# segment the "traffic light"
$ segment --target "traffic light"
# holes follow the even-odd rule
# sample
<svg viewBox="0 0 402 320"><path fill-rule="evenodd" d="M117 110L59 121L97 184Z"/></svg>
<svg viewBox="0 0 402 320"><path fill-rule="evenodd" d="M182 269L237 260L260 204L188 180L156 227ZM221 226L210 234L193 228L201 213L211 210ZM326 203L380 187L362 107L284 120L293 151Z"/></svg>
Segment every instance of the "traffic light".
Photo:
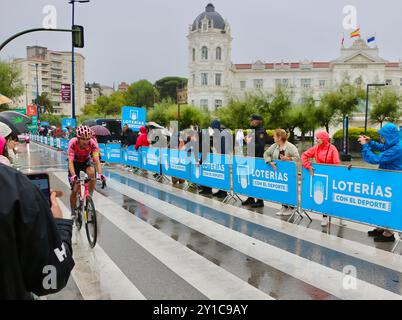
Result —
<svg viewBox="0 0 402 320"><path fill-rule="evenodd" d="M73 33L72 37L73 41L73 46L77 48L83 48L84 46L84 27L79 25L74 25L72 31L73 29Z"/></svg>

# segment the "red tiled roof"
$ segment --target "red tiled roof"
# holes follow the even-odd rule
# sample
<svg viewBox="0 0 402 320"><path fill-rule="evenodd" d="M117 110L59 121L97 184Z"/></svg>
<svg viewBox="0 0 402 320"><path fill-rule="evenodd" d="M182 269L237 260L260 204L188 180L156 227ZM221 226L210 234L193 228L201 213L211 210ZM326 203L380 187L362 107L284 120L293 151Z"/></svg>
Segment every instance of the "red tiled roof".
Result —
<svg viewBox="0 0 402 320"><path fill-rule="evenodd" d="M328 68L330 67L330 63L328 62L313 62L313 68Z"/></svg>
<svg viewBox="0 0 402 320"><path fill-rule="evenodd" d="M250 69L252 68L252 64L237 64L235 65L236 69L240 70L243 69Z"/></svg>
<svg viewBox="0 0 402 320"><path fill-rule="evenodd" d="M390 62L392 63L388 63L387 62L386 67L393 68L399 68L399 62Z"/></svg>
<svg viewBox="0 0 402 320"><path fill-rule="evenodd" d="M274 64L272 63L267 63L266 65L265 63L265 68L268 69L273 69L274 68Z"/></svg>
<svg viewBox="0 0 402 320"><path fill-rule="evenodd" d="M296 68L300 68L300 63L291 63L291 67L292 69Z"/></svg>

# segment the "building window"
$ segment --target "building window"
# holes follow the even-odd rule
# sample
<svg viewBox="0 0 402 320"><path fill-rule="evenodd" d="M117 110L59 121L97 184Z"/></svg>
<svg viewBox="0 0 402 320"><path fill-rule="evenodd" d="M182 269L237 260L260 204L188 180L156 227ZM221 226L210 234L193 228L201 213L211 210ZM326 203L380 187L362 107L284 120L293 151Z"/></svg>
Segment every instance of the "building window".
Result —
<svg viewBox="0 0 402 320"><path fill-rule="evenodd" d="M326 81L324 80L319 80L319 87L320 89L324 89L326 86Z"/></svg>
<svg viewBox="0 0 402 320"><path fill-rule="evenodd" d="M305 89L307 89L311 87L311 79L301 79L301 87Z"/></svg>
<svg viewBox="0 0 402 320"><path fill-rule="evenodd" d="M208 60L208 48L205 46L203 46L202 49L202 57L201 55L202 60Z"/></svg>
<svg viewBox="0 0 402 320"><path fill-rule="evenodd" d="M201 99L200 102L200 107L205 110L208 110L208 99Z"/></svg>
<svg viewBox="0 0 402 320"><path fill-rule="evenodd" d="M402 77L400 80L400 86L402 86Z"/></svg>
<svg viewBox="0 0 402 320"><path fill-rule="evenodd" d="M196 78L195 74L192 74L192 86L195 87L196 83Z"/></svg>
<svg viewBox="0 0 402 320"><path fill-rule="evenodd" d="M221 100L215 100L215 110L217 110L223 106L223 101Z"/></svg>
<svg viewBox="0 0 402 320"><path fill-rule="evenodd" d="M201 73L201 85L204 86L208 86L208 73Z"/></svg>
<svg viewBox="0 0 402 320"><path fill-rule="evenodd" d="M208 29L208 25L205 21L202 25L203 32L206 32Z"/></svg>
<svg viewBox="0 0 402 320"><path fill-rule="evenodd" d="M215 75L215 85L217 86L221 86L221 82L222 74L219 73Z"/></svg>
<svg viewBox="0 0 402 320"><path fill-rule="evenodd" d="M195 61L196 57L196 51L194 47L192 50L192 60Z"/></svg>
<svg viewBox="0 0 402 320"><path fill-rule="evenodd" d="M289 79L275 79L275 85L276 87L281 86L286 87L284 88L288 88L289 84Z"/></svg>
<svg viewBox="0 0 402 320"><path fill-rule="evenodd" d="M240 81L240 88L241 90L245 90L246 88L246 81ZM401 78L401 82L402 84L402 80Z"/></svg>
<svg viewBox="0 0 402 320"><path fill-rule="evenodd" d="M254 79L254 88L257 89L262 89L263 87L263 79Z"/></svg>
<svg viewBox="0 0 402 320"><path fill-rule="evenodd" d="M216 50L216 60L219 60L219 62L222 58L221 59L222 51L220 47L217 47Z"/></svg>
<svg viewBox="0 0 402 320"><path fill-rule="evenodd" d="M386 81L385 79L385 84L388 86L392 86L392 79L387 79Z"/></svg>

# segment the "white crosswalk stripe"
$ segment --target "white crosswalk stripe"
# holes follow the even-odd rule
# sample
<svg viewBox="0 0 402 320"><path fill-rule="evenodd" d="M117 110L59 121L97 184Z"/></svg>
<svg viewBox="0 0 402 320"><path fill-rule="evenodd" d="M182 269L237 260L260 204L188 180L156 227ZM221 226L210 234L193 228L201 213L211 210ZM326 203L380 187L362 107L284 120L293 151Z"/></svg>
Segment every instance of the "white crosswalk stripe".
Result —
<svg viewBox="0 0 402 320"><path fill-rule="evenodd" d="M159 230L158 223L143 220L129 211L126 204L120 203L120 196L133 205L138 204L157 214L153 221L160 221L159 215L169 221L198 234L212 243L222 244L234 252L282 274L280 282L287 278L297 284L299 292L315 290L322 292L324 296L341 299L379 299L402 300L402 289L398 282L402 277L402 256L375 248L366 243L326 234L303 225L293 225L268 215L262 215L240 208L178 190L169 185L160 184L142 177L130 176L134 180L158 191L149 193L140 191L116 179L108 179L108 188L115 193L114 197L108 194L94 193L95 206L100 215L99 232L100 241L93 250L88 247L84 227L79 234L74 229L74 257L76 266L72 273L72 277L83 299L122 299L139 300L159 297L157 284L166 285L170 283L168 278L177 277L177 292L170 292L170 298L188 291L190 296L204 297L208 299L241 300L263 300L280 299L274 289L261 288L252 281L252 277L239 277L231 268L216 262L201 250L178 241L164 230ZM296 246L304 242L325 252L329 251L337 253L345 258L335 262L327 261L336 258L328 256L321 259L308 259L296 250L288 250L247 235L245 230L234 231L205 215L199 214L191 206L185 207L174 201L165 202L166 193L196 205L225 213L233 223L235 218L295 239ZM130 268L135 269L134 263L151 269L151 265L131 258L124 261L125 250L134 245L139 246L144 253L153 259L153 264L162 266L168 270L160 274L160 279L150 279L152 290L147 290L147 279L140 279L131 273ZM377 276L385 281L371 281L366 273L363 277L358 269L357 278L344 273L339 266L350 258L354 259L366 269L372 266L385 272ZM125 239L118 254L123 260L116 258L115 250L119 251L119 243L112 243L111 231L119 233L120 239ZM55 171L51 175L64 187L68 186L65 172ZM352 225L351 232L362 232L368 228ZM69 212L65 201L61 206L68 218ZM395 277L393 286L386 277L390 274ZM118 174L124 177L128 173L116 169ZM307 294L300 297L308 298ZM309 289L302 288L307 285Z"/></svg>

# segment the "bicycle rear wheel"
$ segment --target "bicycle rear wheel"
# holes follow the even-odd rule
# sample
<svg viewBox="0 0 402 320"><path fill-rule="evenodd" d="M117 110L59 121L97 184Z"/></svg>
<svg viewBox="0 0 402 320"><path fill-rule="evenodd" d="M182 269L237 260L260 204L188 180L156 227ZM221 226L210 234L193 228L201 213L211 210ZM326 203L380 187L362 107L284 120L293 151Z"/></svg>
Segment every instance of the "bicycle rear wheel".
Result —
<svg viewBox="0 0 402 320"><path fill-rule="evenodd" d="M95 247L97 240L97 220L95 207L92 199L89 195L86 200L86 206L84 212L84 218L87 237L90 247L93 248Z"/></svg>

